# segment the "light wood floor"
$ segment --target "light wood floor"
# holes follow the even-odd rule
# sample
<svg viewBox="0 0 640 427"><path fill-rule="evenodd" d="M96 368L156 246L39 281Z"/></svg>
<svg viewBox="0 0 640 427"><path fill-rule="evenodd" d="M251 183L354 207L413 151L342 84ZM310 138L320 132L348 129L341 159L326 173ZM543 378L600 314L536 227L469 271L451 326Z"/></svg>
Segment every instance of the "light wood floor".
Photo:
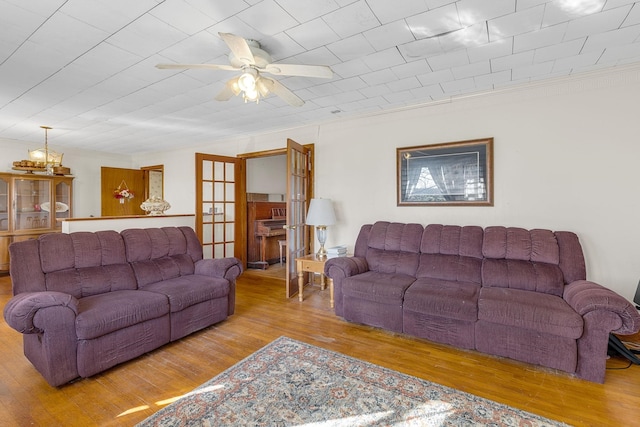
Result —
<svg viewBox="0 0 640 427"><path fill-rule="evenodd" d="M142 420L164 406L282 335L332 350L561 421L580 426L623 426L640 425L640 365L621 370L628 364L622 359L610 359L605 385L590 383L542 368L456 349L345 322L333 314L329 307L328 290L321 291L318 285L305 288L305 302L284 299L284 282L249 270L238 281L236 313L227 320L146 355L88 379L83 379L59 388L50 387L23 356L20 335L0 320L0 426L130 426ZM10 279L0 276L0 305L4 306L10 296Z"/></svg>

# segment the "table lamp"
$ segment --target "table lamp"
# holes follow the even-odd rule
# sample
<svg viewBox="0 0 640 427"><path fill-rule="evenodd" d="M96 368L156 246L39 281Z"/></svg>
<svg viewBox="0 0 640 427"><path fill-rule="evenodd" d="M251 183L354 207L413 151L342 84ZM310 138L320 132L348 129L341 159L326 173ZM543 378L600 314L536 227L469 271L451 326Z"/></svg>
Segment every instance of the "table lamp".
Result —
<svg viewBox="0 0 640 427"><path fill-rule="evenodd" d="M317 256L322 257L327 257L327 252L324 246L326 241L327 233L327 226L335 224L336 220L334 211L331 199L315 198L311 200L305 224L315 226L317 231L317 237L320 244L320 248L317 253Z"/></svg>

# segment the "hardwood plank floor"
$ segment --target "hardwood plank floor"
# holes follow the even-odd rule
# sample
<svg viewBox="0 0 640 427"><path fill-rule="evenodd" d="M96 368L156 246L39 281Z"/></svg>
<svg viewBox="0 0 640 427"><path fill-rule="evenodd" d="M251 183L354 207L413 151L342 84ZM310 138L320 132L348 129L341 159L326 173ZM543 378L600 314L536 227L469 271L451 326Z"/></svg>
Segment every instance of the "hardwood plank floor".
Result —
<svg viewBox="0 0 640 427"><path fill-rule="evenodd" d="M3 318L0 324L0 426L128 426L133 425L282 335L348 355L577 426L640 425L640 366L634 365L625 370L627 363L623 358L609 359L605 385L586 382L558 372L470 351L465 351L364 326L351 324L335 316L329 306L328 290L321 291L318 285L305 288L305 301L301 303L296 298L285 299L284 282L249 269L238 281L236 313L225 321L91 378L79 380L59 388L50 387L23 356L21 335L6 325ZM3 307L11 296L10 278L0 276L0 303Z"/></svg>

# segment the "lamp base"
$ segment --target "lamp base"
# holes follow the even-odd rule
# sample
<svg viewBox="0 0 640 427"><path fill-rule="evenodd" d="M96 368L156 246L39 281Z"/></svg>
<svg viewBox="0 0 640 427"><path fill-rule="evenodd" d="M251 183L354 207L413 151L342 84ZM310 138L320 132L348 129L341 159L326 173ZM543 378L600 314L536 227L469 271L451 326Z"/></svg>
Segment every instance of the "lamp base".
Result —
<svg viewBox="0 0 640 427"><path fill-rule="evenodd" d="M325 245L327 234L327 227L322 225L318 225L320 226L316 226L317 233L317 237L320 244L320 247L316 255L321 258L327 257L327 252L324 245Z"/></svg>

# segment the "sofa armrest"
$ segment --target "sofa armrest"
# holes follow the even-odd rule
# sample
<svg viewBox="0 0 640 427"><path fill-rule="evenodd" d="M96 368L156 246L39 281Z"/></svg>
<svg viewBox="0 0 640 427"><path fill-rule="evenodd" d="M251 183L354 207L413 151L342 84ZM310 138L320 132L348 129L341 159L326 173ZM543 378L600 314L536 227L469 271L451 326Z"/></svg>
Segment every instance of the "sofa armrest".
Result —
<svg viewBox="0 0 640 427"><path fill-rule="evenodd" d="M613 291L593 282L585 280L579 280L571 283L565 287L563 298L574 310L584 318L589 313L597 311L604 311L612 313L619 317L619 321L617 325L612 324L610 331L621 335L634 334L640 330L640 315L635 307L627 300Z"/></svg>
<svg viewBox="0 0 640 427"><path fill-rule="evenodd" d="M223 278L233 283L239 275L243 272L242 264L239 259L232 257L225 257L227 258L205 259L200 260L195 263L195 274Z"/></svg>
<svg viewBox="0 0 640 427"><path fill-rule="evenodd" d="M364 257L335 257L327 260L324 269L324 274L333 281L334 297L334 303L335 313L341 317L343 314L343 298L342 287L344 279L353 276L369 271L368 263Z"/></svg>
<svg viewBox="0 0 640 427"><path fill-rule="evenodd" d="M78 300L71 295L59 292L47 291L43 292L29 292L21 293L13 297L7 304L4 309L4 318L9 325L16 330L24 334L43 333L43 327L49 325L37 325L34 321L37 311L52 307L67 307L74 312L74 316L78 314ZM57 325L51 325L53 328Z"/></svg>

